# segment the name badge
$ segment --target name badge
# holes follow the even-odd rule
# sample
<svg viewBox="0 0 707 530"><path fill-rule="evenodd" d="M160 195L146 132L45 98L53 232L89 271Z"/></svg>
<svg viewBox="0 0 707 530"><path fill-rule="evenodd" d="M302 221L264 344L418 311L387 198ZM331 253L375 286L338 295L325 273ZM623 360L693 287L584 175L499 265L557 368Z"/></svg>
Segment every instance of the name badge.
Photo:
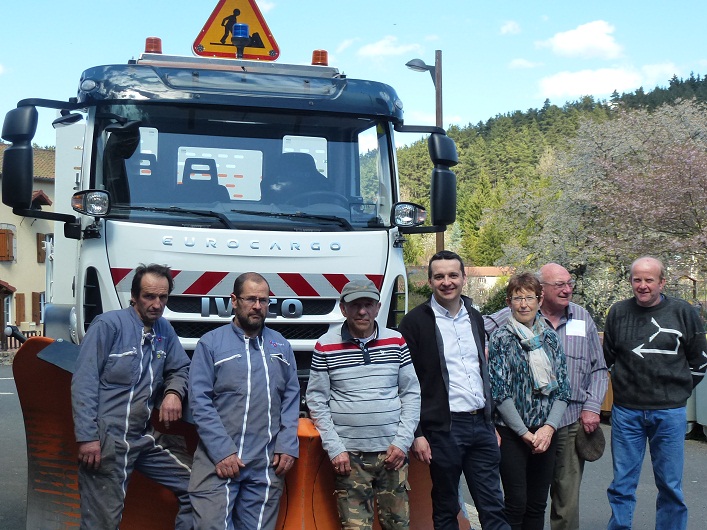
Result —
<svg viewBox="0 0 707 530"><path fill-rule="evenodd" d="M579 319L572 319L567 322L565 331L567 336L573 336L586 337L586 321Z"/></svg>

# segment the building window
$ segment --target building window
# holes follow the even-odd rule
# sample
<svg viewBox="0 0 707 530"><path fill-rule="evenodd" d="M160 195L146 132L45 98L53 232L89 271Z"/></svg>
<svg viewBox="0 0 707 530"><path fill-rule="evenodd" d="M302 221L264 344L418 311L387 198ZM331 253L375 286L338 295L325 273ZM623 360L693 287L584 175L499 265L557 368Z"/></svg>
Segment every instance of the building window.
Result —
<svg viewBox="0 0 707 530"><path fill-rule="evenodd" d="M8 325L13 324L12 319L12 301L13 297L11 295L7 295L3 300L3 311L4 317L3 328Z"/></svg>
<svg viewBox="0 0 707 530"><path fill-rule="evenodd" d="M14 225L4 224L0 224L0 261L14 261L16 254L16 242L15 233L16 229Z"/></svg>

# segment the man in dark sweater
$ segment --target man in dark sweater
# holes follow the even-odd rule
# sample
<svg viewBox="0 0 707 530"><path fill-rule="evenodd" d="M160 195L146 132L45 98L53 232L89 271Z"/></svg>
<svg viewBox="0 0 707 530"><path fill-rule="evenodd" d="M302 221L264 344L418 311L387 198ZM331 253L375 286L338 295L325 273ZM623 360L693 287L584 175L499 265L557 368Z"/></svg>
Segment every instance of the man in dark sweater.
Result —
<svg viewBox="0 0 707 530"><path fill-rule="evenodd" d="M462 259L451 251L440 251L431 258L428 269L428 280L433 293L431 298L409 312L400 323L399 330L407 342L421 389L421 409L420 422L412 448L413 456L431 466L433 522L435 530L458 530L457 514L460 508L457 495L460 477L463 472L484 530L505 530L510 528L503 513L504 503L500 485L500 453L492 417L492 401L485 349L484 323L480 313L471 306L471 300L461 294L466 278Z"/></svg>
<svg viewBox="0 0 707 530"><path fill-rule="evenodd" d="M634 297L617 303L611 307L606 321L603 346L606 363L610 368L614 395L612 413L612 441L613 481L607 490L612 513L607 530L630 529L636 502L636 489L648 439L657 490L656 528L687 529L688 513L682 490L682 483L686 421L686 403L695 385L702 380L707 364L707 344L703 327L693 308L685 301L668 297L661 293L666 282L664 265L653 257L641 257L632 264L630 278Z"/></svg>

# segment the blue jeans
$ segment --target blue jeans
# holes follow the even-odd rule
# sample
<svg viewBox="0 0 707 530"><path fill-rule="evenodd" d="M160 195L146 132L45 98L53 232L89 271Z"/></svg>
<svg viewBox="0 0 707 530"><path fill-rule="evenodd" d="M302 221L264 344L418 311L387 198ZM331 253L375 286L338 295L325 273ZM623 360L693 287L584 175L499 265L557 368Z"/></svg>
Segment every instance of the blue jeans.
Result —
<svg viewBox="0 0 707 530"><path fill-rule="evenodd" d="M607 491L612 513L607 530L631 529L636 501L636 490L648 440L655 481L658 492L656 503L656 530L683 530L687 528L688 513L682 490L682 480L684 460L684 440L686 428L686 408L654 410L639 410L613 405L611 444L613 468L613 480Z"/></svg>

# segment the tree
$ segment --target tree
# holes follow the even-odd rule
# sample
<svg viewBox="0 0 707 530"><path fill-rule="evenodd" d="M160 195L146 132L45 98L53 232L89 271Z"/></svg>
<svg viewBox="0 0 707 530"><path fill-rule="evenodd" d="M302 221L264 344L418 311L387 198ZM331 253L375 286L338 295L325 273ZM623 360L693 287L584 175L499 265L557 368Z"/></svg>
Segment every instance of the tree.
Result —
<svg viewBox="0 0 707 530"><path fill-rule="evenodd" d="M405 241L403 247L403 260L406 265L417 265L421 263L424 258L424 246L421 234L407 234L405 237Z"/></svg>
<svg viewBox="0 0 707 530"><path fill-rule="evenodd" d="M494 313L507 306L506 299L506 290L508 282L507 278L498 281L496 285L492 290L486 302L481 306L480 311L482 314L486 315Z"/></svg>
<svg viewBox="0 0 707 530"><path fill-rule="evenodd" d="M615 90L608 105L589 96L558 106L546 99L542 108L503 114L467 127L450 127L449 133L457 145L460 164L453 169L458 177L458 222L449 235L455 245L461 236L461 257L475 265L497 265L533 269L550 260L563 264L577 279L576 298L591 309L596 320L603 321L603 313L613 301L627 294L627 267L636 256L649 253L662 257L667 266L679 267L679 275L695 276L707 253L707 134L705 109L699 102L707 101L707 79L692 73L686 81L673 76L666 87L620 94ZM429 169L423 141L399 153L401 187L426 205Z"/></svg>
<svg viewBox="0 0 707 530"><path fill-rule="evenodd" d="M691 256L707 257L707 117L704 105L693 100L663 106L652 112L646 110L620 111L616 119L605 123L586 123L581 129L572 156L576 183L580 177L591 184L585 189L591 202L596 205L594 227L601 230L595 234L594 242L608 254L627 262L642 254L656 254L675 264Z"/></svg>
<svg viewBox="0 0 707 530"><path fill-rule="evenodd" d="M502 185L494 187L489 180L486 172L482 172L474 185L469 184L460 188L458 196L458 220L461 230L461 248L459 253L468 261L476 266L492 266L501 255L501 245L503 241L503 236L494 222L488 222L501 207Z"/></svg>
<svg viewBox="0 0 707 530"><path fill-rule="evenodd" d="M405 148L397 150L400 181L404 184L406 194L409 198L408 200L428 206L429 204L430 176L433 166L429 157L426 139L422 139Z"/></svg>

